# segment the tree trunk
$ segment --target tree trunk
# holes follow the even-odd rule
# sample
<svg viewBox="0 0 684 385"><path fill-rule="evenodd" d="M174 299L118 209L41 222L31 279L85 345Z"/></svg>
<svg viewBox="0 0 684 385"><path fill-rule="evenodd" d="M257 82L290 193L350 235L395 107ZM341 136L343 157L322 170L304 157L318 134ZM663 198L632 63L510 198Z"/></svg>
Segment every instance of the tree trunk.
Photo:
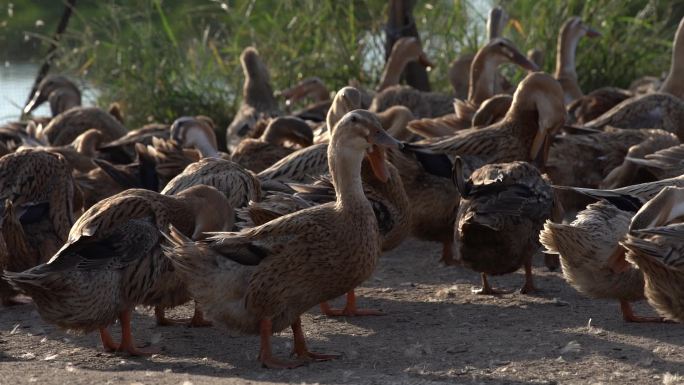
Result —
<svg viewBox="0 0 684 385"><path fill-rule="evenodd" d="M385 59L387 60L394 44L400 37L415 37L419 39L418 32L412 12L415 4L415 0L389 0L387 16L385 51ZM430 91L429 79L425 67L416 62L410 62L404 71L403 76L409 85L421 91Z"/></svg>

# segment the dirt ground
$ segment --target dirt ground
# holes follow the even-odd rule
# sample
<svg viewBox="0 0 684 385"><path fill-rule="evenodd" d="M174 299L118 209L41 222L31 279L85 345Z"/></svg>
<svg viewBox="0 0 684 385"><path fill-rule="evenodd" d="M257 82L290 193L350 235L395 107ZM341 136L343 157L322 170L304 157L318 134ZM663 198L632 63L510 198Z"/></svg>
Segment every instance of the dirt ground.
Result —
<svg viewBox="0 0 684 385"><path fill-rule="evenodd" d="M676 324L627 324L621 319L616 302L585 299L564 282L560 274L548 272L541 265L535 268L537 286L543 291L533 296L516 293L492 297L472 294L471 289L480 282L478 274L461 268L441 266L438 262L439 248L436 244L408 241L398 249L383 256L375 276L358 290L360 305L384 310L388 315L376 317L328 319L314 309L302 319L311 351L342 353L337 361L316 363L293 370L263 370L257 361L258 336L233 336L218 328L156 327L150 311L140 310L134 319L135 336L139 342L150 342L162 349L160 354L147 358L126 357L102 352L97 334L82 336L65 333L43 322L31 305L0 309L0 384L245 384L568 384L671 384L684 383L678 374L684 375L684 326ZM492 279L493 284L501 288L518 288L523 282L522 272ZM274 353L286 357L291 346L290 332L274 337ZM172 311L171 316L191 316L191 306L185 306ZM635 307L639 314L654 314L643 302Z"/></svg>

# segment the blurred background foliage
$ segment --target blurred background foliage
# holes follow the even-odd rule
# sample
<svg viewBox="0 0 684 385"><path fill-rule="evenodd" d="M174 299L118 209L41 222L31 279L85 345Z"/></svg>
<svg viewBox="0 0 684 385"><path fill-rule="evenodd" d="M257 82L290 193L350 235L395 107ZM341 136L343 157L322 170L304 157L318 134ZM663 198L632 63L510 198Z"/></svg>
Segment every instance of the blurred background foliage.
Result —
<svg viewBox="0 0 684 385"><path fill-rule="evenodd" d="M376 86L384 64L384 27L386 19L387 0L206 0L193 2L177 0L78 0L74 14L60 46L60 53L53 69L87 81L98 90L98 102L103 105L116 101L123 105L129 127L136 127L149 121L170 121L179 115L204 114L213 117L221 127L227 125L239 103L243 78L238 55L249 44L258 48L271 72L274 89L285 88L308 76L319 76L332 91L355 79L368 88ZM437 66L428 74L434 91L451 92L447 74L449 63L461 53L473 52L485 42L484 26L489 7L500 4L519 24L520 28L506 27L504 35L514 40L523 52L534 47L545 53L544 69L551 73L554 68L558 29L569 16L578 15L604 34L600 39L582 39L578 49L577 60L580 83L585 92L606 85L627 87L632 80L645 75L661 76L668 69L674 32L684 12L684 1L624 0L418 0L413 13L425 50ZM31 61L40 62L64 7L63 3L55 0L0 0L0 57L3 62Z"/></svg>

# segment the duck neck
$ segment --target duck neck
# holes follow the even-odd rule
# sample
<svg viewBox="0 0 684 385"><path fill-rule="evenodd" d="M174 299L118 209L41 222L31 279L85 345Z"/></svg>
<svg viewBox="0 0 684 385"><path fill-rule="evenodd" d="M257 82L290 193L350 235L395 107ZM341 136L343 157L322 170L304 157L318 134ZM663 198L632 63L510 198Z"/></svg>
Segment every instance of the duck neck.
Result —
<svg viewBox="0 0 684 385"><path fill-rule="evenodd" d="M673 45L673 50L670 70L666 79L662 85L659 91L668 93L678 97L684 99L684 20L681 21L676 33Z"/></svg>
<svg viewBox="0 0 684 385"><path fill-rule="evenodd" d="M398 55L396 52L392 52L388 60L383 72L380 83L377 90L379 92L391 86L397 85L399 84L401 75L409 61L402 55Z"/></svg>
<svg viewBox="0 0 684 385"><path fill-rule="evenodd" d="M201 130L197 129L192 129L187 132L185 140L188 145L192 146L200 152L201 158L206 158L210 157L215 158L221 157L217 149L215 144L209 139L207 134Z"/></svg>
<svg viewBox="0 0 684 385"><path fill-rule="evenodd" d="M255 77L247 76L243 90L243 97L245 102L251 106L268 109L277 107L277 103L273 95L273 91L267 77L260 76Z"/></svg>
<svg viewBox="0 0 684 385"><path fill-rule="evenodd" d="M329 167L333 183L336 193L336 198L337 206L342 208L363 205L369 205L364 193L360 175L363 158L363 154L343 148L336 148L334 137L328 148L328 157Z"/></svg>
<svg viewBox="0 0 684 385"><path fill-rule="evenodd" d="M496 71L499 64L498 61L490 59L484 52L480 52L474 59L471 66L469 91L468 96L468 100L476 105L493 96L496 77Z"/></svg>

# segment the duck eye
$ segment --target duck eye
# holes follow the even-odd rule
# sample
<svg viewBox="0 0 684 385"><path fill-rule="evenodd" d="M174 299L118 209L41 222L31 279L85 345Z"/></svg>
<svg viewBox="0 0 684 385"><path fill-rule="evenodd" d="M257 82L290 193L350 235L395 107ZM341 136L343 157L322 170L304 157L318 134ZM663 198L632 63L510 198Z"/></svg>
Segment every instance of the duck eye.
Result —
<svg viewBox="0 0 684 385"><path fill-rule="evenodd" d="M351 121L355 123L358 121L357 117L353 115L351 118Z"/></svg>

